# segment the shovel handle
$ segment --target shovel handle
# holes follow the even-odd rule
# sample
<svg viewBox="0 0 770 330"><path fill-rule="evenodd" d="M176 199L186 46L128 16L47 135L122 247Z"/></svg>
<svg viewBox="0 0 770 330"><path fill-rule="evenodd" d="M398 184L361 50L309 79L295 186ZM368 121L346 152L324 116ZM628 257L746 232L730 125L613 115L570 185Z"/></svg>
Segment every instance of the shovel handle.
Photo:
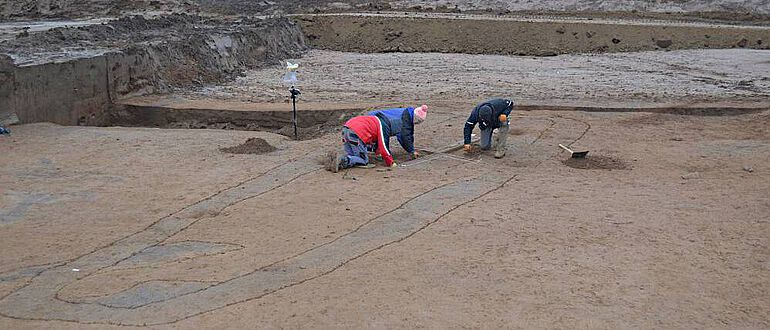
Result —
<svg viewBox="0 0 770 330"><path fill-rule="evenodd" d="M560 147L565 150L571 153L573 153L573 151L567 147L561 144L559 144L559 148Z"/></svg>

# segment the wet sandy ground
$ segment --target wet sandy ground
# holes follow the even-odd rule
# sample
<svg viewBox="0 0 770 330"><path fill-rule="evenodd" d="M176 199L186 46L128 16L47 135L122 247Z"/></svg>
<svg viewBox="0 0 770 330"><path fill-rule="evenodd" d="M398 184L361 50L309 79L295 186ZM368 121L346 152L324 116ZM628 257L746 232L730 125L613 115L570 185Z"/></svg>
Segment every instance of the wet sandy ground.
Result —
<svg viewBox="0 0 770 330"><path fill-rule="evenodd" d="M768 328L770 238L769 112L719 117L639 113L598 113L533 111L515 113L507 158L496 160L486 153L467 158L460 153L428 156L392 171L356 169L336 174L321 170L314 156L337 143L336 134L297 143L269 133L207 130L166 130L131 128L76 128L43 124L16 126L12 137L0 137L0 187L0 328L107 328L107 324L221 328L338 327L460 327L569 328L686 327ZM427 122L417 128L418 147L436 149L458 141L470 101L435 102ZM574 169L562 163L568 156L557 147L558 142L592 150L589 155L611 159L625 169ZM280 149L264 155L223 154L218 148L240 144L250 137L261 137Z"/></svg>
<svg viewBox="0 0 770 330"><path fill-rule="evenodd" d="M456 7L465 10L476 10L487 9L515 11L519 10L588 11L594 10L609 11L628 11L632 10L658 12L718 11L730 8L739 12L739 7L751 8L759 12L770 12L768 5L760 0L752 0L737 2L719 0L665 2L646 0L629 1L607 0L587 0L567 1L561 0L538 2L523 0L500 1L496 0L441 0L435 1L413 0L399 0L390 2L393 6L403 7L420 6L427 7L444 6L450 8Z"/></svg>
<svg viewBox="0 0 770 330"><path fill-rule="evenodd" d="M552 57L529 57L453 54L406 54L402 53L364 54L313 50L302 58L290 60L300 63L299 86L303 92L301 101L358 101L421 102L429 104L436 101L473 100L501 96L511 97L519 104L531 104L634 107L652 105L690 105L697 103L732 102L766 102L770 97L770 62L767 51L757 50L733 49L729 50L687 50L683 51L564 55ZM288 97L287 86L282 82L283 68L277 64L271 68L247 72L245 76L222 86L210 86L194 92L179 91L185 97L196 99L218 99L230 101L278 102Z"/></svg>
<svg viewBox="0 0 770 330"><path fill-rule="evenodd" d="M355 169L336 174L323 171L315 158L340 142L335 134L299 143L265 132L67 127L44 124L13 126L13 136L0 138L0 328L102 328L149 325L155 328L284 328L288 327L473 328L770 328L770 217L770 110L733 116L684 116L667 114L536 111L514 113L507 158L496 160L488 154L435 154L409 163L394 142L400 169ZM591 55L569 55L547 58L436 54L359 54L313 51L301 59L302 101L430 103L429 121L418 127L417 146L433 151L458 142L466 115L475 102L494 96L511 96L521 104L618 106L763 103L770 97L770 64L765 51L713 50ZM179 95L190 98L235 101L281 102L286 94L278 66L253 72L230 84ZM220 152L257 136L279 149L263 155L237 155ZM586 169L570 167L559 143L590 150L591 162Z"/></svg>

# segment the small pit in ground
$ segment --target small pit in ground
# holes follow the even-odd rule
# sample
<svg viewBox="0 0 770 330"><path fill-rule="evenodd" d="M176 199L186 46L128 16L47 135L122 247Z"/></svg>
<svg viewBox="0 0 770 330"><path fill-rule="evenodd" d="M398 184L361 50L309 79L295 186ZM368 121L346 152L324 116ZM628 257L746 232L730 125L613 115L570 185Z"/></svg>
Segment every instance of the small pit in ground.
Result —
<svg viewBox="0 0 770 330"><path fill-rule="evenodd" d="M225 148L221 148L220 151L227 153L238 154L263 154L271 152L276 150L276 148L268 143L267 141L261 138L249 138L243 143L239 145Z"/></svg>
<svg viewBox="0 0 770 330"><path fill-rule="evenodd" d="M590 155L584 158L569 158L562 162L567 166L578 169L599 170L629 170L630 166L625 162L623 160L607 156L592 156Z"/></svg>

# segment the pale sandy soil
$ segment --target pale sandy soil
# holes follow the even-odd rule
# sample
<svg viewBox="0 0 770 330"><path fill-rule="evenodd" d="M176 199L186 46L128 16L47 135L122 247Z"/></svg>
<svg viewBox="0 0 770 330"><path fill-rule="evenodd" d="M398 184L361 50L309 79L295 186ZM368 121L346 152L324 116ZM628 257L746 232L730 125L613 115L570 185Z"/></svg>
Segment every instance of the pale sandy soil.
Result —
<svg viewBox="0 0 770 330"><path fill-rule="evenodd" d="M473 327L554 328L768 328L770 256L769 112L723 117L681 116L664 114L531 111L515 113L508 157L498 161L485 154L462 159L460 154L428 156L393 171L355 169L338 175L320 170L313 155L336 143L337 135L296 143L268 133L222 131L60 127L43 124L16 126L12 137L0 137L0 210L0 328L106 328L105 324L157 324L157 328L414 327L445 328ZM434 150L457 141L470 102L436 103L427 123L418 128L418 146ZM615 169L576 169L565 166L558 142L588 148L596 159L610 159ZM255 136L263 137L280 149L267 155L228 155L217 150Z"/></svg>
<svg viewBox="0 0 770 330"><path fill-rule="evenodd" d="M594 106L648 106L652 104L685 105L702 102L716 102L767 101L770 97L770 52L762 50L731 49L727 50L694 50L605 54L579 54L550 57L531 57L456 54L408 53L364 54L313 50L300 59L289 59L294 63L300 63L298 86L303 90L302 99L309 102L347 100L363 101L425 102L505 96L513 97L519 104L556 104ZM194 91L179 91L181 95L195 99L219 99L228 101L275 102L287 98L286 85L281 81L285 69L275 64L271 68L250 71L233 82L219 86L211 86Z"/></svg>

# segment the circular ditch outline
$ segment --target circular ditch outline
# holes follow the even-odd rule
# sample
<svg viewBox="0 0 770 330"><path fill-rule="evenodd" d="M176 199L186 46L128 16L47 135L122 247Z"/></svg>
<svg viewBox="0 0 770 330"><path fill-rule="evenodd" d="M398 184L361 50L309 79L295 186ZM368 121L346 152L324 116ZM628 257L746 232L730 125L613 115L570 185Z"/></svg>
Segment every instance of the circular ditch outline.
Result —
<svg viewBox="0 0 770 330"><path fill-rule="evenodd" d="M442 189L453 185L457 185L461 188L449 189L447 191L458 191L467 201L453 205L447 210L436 217L430 216L425 224L413 231L406 231L405 236L386 242L343 260L339 264L333 265L333 267L313 276L307 277L299 281L289 283L285 285L281 285L260 295L245 297L233 300L230 295L235 294L249 294L243 292L248 290L244 290L250 283L260 283L253 278L248 278L245 276L259 276L269 272L268 280L275 276L279 276L283 273L292 268L287 265L280 266L280 261L273 264L256 270L250 274L223 282L224 284L228 284L235 289L229 290L227 299L232 300L225 303L220 302L217 307L211 306L190 314L187 309L175 318L167 319L156 322L147 322L148 317L138 317L131 312L149 308L152 309L151 314L153 316L158 315L157 310L165 308L167 313L174 312L173 308L159 302L152 303L141 307L131 308L129 314L123 314L123 321L117 321L115 320L120 312L110 308L102 310L101 314L110 316L114 318L107 318L98 316L100 308L92 305L87 315L75 319L71 315L60 309L69 309L68 305L78 305L76 304L67 304L60 306L54 314L59 315L42 318L33 316L23 316L9 315L7 310L12 309L7 305L3 308L3 303L8 297L15 296L17 304L11 304L12 307L19 307L21 311L15 310L25 315L24 308L39 308L43 306L35 305L34 304L46 298L44 294L41 298L40 294L34 295L35 291L30 295L18 295L17 293L27 288L35 282L33 281L48 274L43 274L34 278L31 283L1 299L0 300L0 309L6 309L6 311L0 312L4 316L16 319L41 320L55 320L67 322L72 322L80 324L105 324L128 325L155 325L175 323L182 320L229 306L238 303L261 298L265 296L289 287L295 286L303 283L331 273L350 262L366 255L372 252L402 241L412 236L428 227L456 209L502 188L519 174L515 174L509 177L504 177L496 176L492 178L477 177L464 182L460 180L441 185L408 200L395 209L389 211L380 216L371 219L354 230L343 235L321 246L313 248L300 254L295 257L290 257L282 261L290 261L291 258L297 258L307 253L313 253L322 247L331 245L344 239L360 231L379 219L400 211L406 210L410 202L436 191L446 192ZM222 290L220 285L216 285L199 291L193 292L167 300L171 303L180 299L190 299L191 296L204 294L211 289L212 293L216 298L218 293L212 291ZM301 174L278 186L269 190L276 189L295 180L304 175L320 170L315 165L315 169ZM479 188L477 195L468 189L471 182L484 183L476 188ZM424 205L434 200L442 200L442 198L426 197L426 201L422 201L414 204L419 205ZM382 222L389 224L399 224L399 220L409 217L398 216L394 219ZM204 212L192 223L179 229L177 233L185 229L194 223L204 218L206 213ZM232 202L231 206L244 200L256 197L262 193L252 196L239 199ZM588 132L587 128L573 143L583 137ZM488 185L490 182L495 188L487 189L479 189ZM31 299L33 306L29 306L30 300L24 301L18 301L23 298ZM538 166L543 163L546 159L541 159L536 166ZM272 169L276 169L287 164L277 166ZM315 260L326 260L326 258L318 258ZM271 172L269 171L260 176L261 177ZM226 189L219 192L224 193L229 189ZM79 306L88 306L88 304L80 304ZM65 270L69 267L58 267ZM215 195L208 198L211 199L215 198ZM56 282L52 283L56 288ZM45 289L45 285L39 289ZM239 187L235 185L232 189ZM378 234L382 230L377 230ZM111 265L99 269L110 267ZM315 164L312 161L308 163ZM470 191L471 195L467 195ZM49 274L55 276L57 274ZM33 311L29 310L28 313ZM100 306L104 308L108 307Z"/></svg>

